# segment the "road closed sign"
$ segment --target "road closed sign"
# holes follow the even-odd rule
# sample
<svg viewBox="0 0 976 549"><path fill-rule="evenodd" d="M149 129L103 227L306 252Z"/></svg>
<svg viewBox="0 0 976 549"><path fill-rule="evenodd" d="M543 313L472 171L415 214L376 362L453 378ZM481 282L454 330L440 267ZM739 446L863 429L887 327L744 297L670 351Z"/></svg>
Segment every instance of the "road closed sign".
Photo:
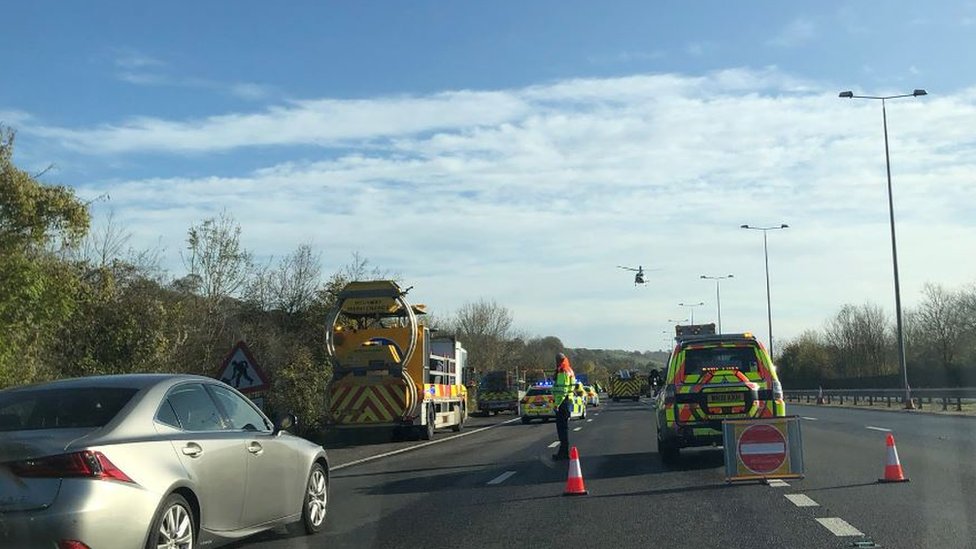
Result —
<svg viewBox="0 0 976 549"><path fill-rule="evenodd" d="M757 480L783 478L803 478L802 444L799 417L790 417L742 420L728 420L723 422L723 433L727 481Z"/></svg>

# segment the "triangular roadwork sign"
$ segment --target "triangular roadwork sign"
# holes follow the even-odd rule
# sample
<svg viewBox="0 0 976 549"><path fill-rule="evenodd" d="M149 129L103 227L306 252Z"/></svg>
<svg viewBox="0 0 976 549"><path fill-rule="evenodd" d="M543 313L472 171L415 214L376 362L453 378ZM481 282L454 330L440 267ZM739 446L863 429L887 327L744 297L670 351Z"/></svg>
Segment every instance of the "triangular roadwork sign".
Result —
<svg viewBox="0 0 976 549"><path fill-rule="evenodd" d="M224 360L216 377L239 391L244 393L261 391L269 388L269 379L253 358L245 342L239 341Z"/></svg>

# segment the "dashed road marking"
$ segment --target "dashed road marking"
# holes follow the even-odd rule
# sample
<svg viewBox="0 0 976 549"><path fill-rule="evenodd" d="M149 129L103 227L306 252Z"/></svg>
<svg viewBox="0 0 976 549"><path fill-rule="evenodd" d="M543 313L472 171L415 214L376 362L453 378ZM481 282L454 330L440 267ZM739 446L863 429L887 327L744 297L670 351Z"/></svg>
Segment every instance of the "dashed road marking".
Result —
<svg viewBox="0 0 976 549"><path fill-rule="evenodd" d="M866 426L866 429L884 432L892 432L892 430L887 428L872 426Z"/></svg>
<svg viewBox="0 0 976 549"><path fill-rule="evenodd" d="M791 485L783 480L777 479L772 479L767 482L768 486L777 488L788 487Z"/></svg>
<svg viewBox="0 0 976 549"><path fill-rule="evenodd" d="M835 517L830 518L816 518L817 523L818 522L836 536L863 536L864 534L842 519Z"/></svg>
<svg viewBox="0 0 976 549"><path fill-rule="evenodd" d="M587 419L586 422L591 422L594 420L592 419Z"/></svg>
<svg viewBox="0 0 976 549"><path fill-rule="evenodd" d="M583 428L581 427L577 427L572 430L575 432L577 432L581 430Z"/></svg>
<svg viewBox="0 0 976 549"><path fill-rule="evenodd" d="M812 417L801 416L801 420L802 419L810 421L818 421L818 418Z"/></svg>
<svg viewBox="0 0 976 549"><path fill-rule="evenodd" d="M812 507L819 506L819 504L804 494L785 494L785 497L798 507Z"/></svg>
<svg viewBox="0 0 976 549"><path fill-rule="evenodd" d="M516 471L506 471L497 477L488 482L487 481L487 485L495 485L499 484L503 482L511 477L516 474Z"/></svg>
<svg viewBox="0 0 976 549"><path fill-rule="evenodd" d="M557 440L548 445L548 448L554 448L558 446L561 443Z"/></svg>

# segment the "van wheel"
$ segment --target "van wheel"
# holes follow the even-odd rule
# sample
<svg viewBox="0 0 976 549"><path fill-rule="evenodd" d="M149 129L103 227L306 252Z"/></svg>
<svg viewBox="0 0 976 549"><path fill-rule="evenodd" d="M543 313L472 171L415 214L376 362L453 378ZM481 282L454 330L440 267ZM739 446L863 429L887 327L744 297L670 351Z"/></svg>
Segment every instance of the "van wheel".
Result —
<svg viewBox="0 0 976 549"><path fill-rule="evenodd" d="M181 495L173 493L169 495L164 501L152 523L149 538L146 545L146 549L155 549L161 546L170 546L180 549L195 549L195 527L192 509L187 501Z"/></svg>

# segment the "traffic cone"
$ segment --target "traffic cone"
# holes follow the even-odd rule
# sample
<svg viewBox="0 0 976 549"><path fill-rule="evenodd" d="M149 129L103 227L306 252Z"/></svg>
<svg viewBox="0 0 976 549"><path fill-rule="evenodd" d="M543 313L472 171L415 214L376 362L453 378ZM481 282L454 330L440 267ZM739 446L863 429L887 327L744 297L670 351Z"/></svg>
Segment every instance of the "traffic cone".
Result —
<svg viewBox="0 0 976 549"><path fill-rule="evenodd" d="M570 449L570 461L568 478L565 490L563 496L583 495L587 495L587 491L585 488L580 466L579 456L577 448L575 446Z"/></svg>
<svg viewBox="0 0 976 549"><path fill-rule="evenodd" d="M877 482L885 483L908 482L910 479L905 476L901 466L897 452L893 435L889 433L886 439L886 445L887 449L884 477Z"/></svg>

